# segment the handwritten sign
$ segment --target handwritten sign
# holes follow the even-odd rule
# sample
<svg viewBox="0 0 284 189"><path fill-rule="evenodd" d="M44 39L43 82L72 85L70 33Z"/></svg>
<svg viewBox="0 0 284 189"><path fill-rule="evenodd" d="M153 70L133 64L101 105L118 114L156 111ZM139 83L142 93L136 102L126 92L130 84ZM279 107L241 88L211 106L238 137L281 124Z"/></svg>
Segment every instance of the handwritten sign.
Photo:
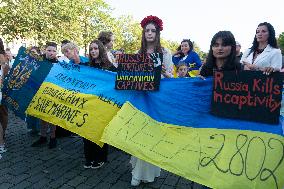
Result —
<svg viewBox="0 0 284 189"><path fill-rule="evenodd" d="M214 115L227 117L232 118L236 118L267 123L274 124L279 124L279 119L282 95L282 78L283 78L281 73L274 73L268 76L260 72L245 71L239 72L230 71L228 72L214 72L214 83L213 90L211 111Z"/></svg>
<svg viewBox="0 0 284 189"><path fill-rule="evenodd" d="M260 189L264 188L275 189L281 189L284 185L283 175L284 173L284 139L282 136L266 133L251 131L217 129L211 128L200 128L184 127L158 122L134 107L130 103L126 103L105 129L102 139L102 141L121 149L139 158L179 175L191 180L213 188L228 189L237 189L241 188L252 189Z"/></svg>
<svg viewBox="0 0 284 189"><path fill-rule="evenodd" d="M163 57L161 53L154 53L149 55L145 54L123 54L119 55L117 60L118 62L118 70L115 85L115 89L120 90L136 90L151 91L158 90L160 82L161 76L161 69L162 57Z"/></svg>
<svg viewBox="0 0 284 189"><path fill-rule="evenodd" d="M113 89L113 85L110 85L111 81L114 81L115 75L104 71L95 69L90 67L72 64L59 63L54 65L49 74L44 81L29 105L27 112L28 114L39 118L43 120L62 127L75 133L100 145L103 144L99 141L105 127L120 108L124 102L123 98L126 98L130 95L125 95L117 94L125 91L118 91Z"/></svg>

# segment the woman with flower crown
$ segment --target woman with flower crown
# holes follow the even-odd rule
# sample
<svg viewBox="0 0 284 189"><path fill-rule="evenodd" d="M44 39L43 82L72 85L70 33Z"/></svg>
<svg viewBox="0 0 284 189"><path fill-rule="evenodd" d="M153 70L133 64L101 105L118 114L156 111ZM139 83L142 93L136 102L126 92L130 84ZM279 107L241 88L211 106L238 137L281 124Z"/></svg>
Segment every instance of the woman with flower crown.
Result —
<svg viewBox="0 0 284 189"><path fill-rule="evenodd" d="M155 16L150 15L144 18L141 22L141 27L143 28L142 35L141 47L138 53L146 54L157 53L163 53L163 57L161 77L164 78L168 78L173 77L173 66L171 53L169 50L162 47L160 41L160 33L163 29L163 24L162 20ZM130 162L132 165L133 170L132 171L132 175L131 186L138 186L141 182L153 182L156 177L160 176L160 168L156 166L137 158L132 155Z"/></svg>

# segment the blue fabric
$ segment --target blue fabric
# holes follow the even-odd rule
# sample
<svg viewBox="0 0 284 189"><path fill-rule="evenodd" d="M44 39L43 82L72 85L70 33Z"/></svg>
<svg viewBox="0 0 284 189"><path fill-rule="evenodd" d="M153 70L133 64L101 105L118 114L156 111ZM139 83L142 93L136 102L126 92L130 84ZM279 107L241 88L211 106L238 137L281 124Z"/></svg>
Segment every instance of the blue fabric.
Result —
<svg viewBox="0 0 284 189"><path fill-rule="evenodd" d="M81 93L90 94L98 96L102 95L114 99L111 101L115 101L122 105L126 101L139 92L135 91L131 91L115 90L115 83L116 73L95 68L83 65L73 64L65 64L61 62L55 65L54 66L46 78L44 82L49 82L57 85L63 88L67 89L71 89L77 91Z"/></svg>
<svg viewBox="0 0 284 189"><path fill-rule="evenodd" d="M208 77L205 81L199 78L181 78L177 79L165 79L161 80L160 88L160 92L148 92L140 93L139 96L135 96L130 102L137 108L150 116L156 120L161 122L184 126L200 128L213 128L226 129L249 130L265 132L283 135L283 132L281 123L283 118L281 117L279 125L272 125L242 120L217 117L210 114L210 107L213 83L213 79Z"/></svg>
<svg viewBox="0 0 284 189"><path fill-rule="evenodd" d="M40 119L37 118L32 116L27 116L26 119L27 128L30 129L32 129L34 131L40 131L41 124L40 123Z"/></svg>
<svg viewBox="0 0 284 189"><path fill-rule="evenodd" d="M89 63L89 58L83 56L79 56L80 60L80 64L84 65ZM74 60L70 60L69 63L71 63L75 64ZM66 63L65 61L64 63Z"/></svg>
<svg viewBox="0 0 284 189"><path fill-rule="evenodd" d="M6 105L10 109L18 116L22 119L25 119L26 116L25 111L33 97L37 91L53 65L47 61L36 60L36 59L26 54L26 49L23 47L21 47L13 65L8 75L5 79L2 91L3 95L2 103ZM27 79L25 82L25 78Z"/></svg>
<svg viewBox="0 0 284 189"><path fill-rule="evenodd" d="M189 70L189 71L199 69L202 64L201 60L200 60L199 56L196 52L192 51L190 51L190 52L185 60L181 61L182 59L183 58L179 57L172 56L172 60L175 65L177 66L179 62L183 62L187 64L190 69ZM197 64L193 67L193 63Z"/></svg>
<svg viewBox="0 0 284 189"><path fill-rule="evenodd" d="M272 125L234 119L229 119L217 117L210 114L210 106L213 83L212 77L205 80L198 78L182 78L176 79L172 78L162 79L160 85L160 91L149 92L141 91L132 91L114 90L116 73L102 70L83 65L67 64L61 63L54 64L44 82L51 82L61 87L78 91L87 94L92 94L98 96L102 95L121 105L127 101L129 101L136 107L158 121L183 126L201 128L238 129L236 130L250 130L277 134L283 136L282 124ZM36 91L39 84L44 74L34 71L39 80L33 79L36 84L31 85L30 78L26 84L26 89L22 89L15 91L11 91L17 102L24 102L21 112L25 111L29 102ZM280 117L281 123L284 117Z"/></svg>
<svg viewBox="0 0 284 189"><path fill-rule="evenodd" d="M249 130L273 133L283 135L282 127L281 124L277 125L272 125L261 123L233 119L229 119L217 117L210 114L210 107L213 83L212 77L205 80L198 78L177 78L161 79L160 90L155 92L114 90L116 73L114 73L82 65L73 65L73 69L65 67L66 65L70 66L70 64L56 64L53 67L45 81L53 83L65 88L71 88L82 93L91 94L98 96L103 95L113 99L113 100L122 104L126 101L130 101L133 105L156 120L161 122L184 126L202 128L236 129L241 130ZM96 88L82 88L77 85L76 82L82 82L96 85ZM57 78L65 78L63 80Z"/></svg>

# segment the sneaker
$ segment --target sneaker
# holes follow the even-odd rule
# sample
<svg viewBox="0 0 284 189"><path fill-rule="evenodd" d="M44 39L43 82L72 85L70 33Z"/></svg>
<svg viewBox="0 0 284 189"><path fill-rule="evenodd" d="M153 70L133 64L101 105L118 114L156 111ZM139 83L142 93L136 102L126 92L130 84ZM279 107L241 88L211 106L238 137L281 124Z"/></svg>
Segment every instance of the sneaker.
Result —
<svg viewBox="0 0 284 189"><path fill-rule="evenodd" d="M47 143L47 138L45 137L41 137L30 146L32 147L38 147L42 146L42 145Z"/></svg>
<svg viewBox="0 0 284 189"><path fill-rule="evenodd" d="M88 169L92 167L92 163L90 162L86 162L84 166L82 166L86 169Z"/></svg>
<svg viewBox="0 0 284 189"><path fill-rule="evenodd" d="M56 148L57 144L57 142L56 138L50 138L49 145L49 149L51 149Z"/></svg>
<svg viewBox="0 0 284 189"><path fill-rule="evenodd" d="M135 179L137 178L132 177L131 184L131 186L136 186L140 185L141 181L142 180Z"/></svg>
<svg viewBox="0 0 284 189"><path fill-rule="evenodd" d="M92 169L97 169L103 166L104 164L104 162L93 162L91 166Z"/></svg>
<svg viewBox="0 0 284 189"><path fill-rule="evenodd" d="M6 150L5 146L0 146L0 154L3 153L7 152L7 148Z"/></svg>

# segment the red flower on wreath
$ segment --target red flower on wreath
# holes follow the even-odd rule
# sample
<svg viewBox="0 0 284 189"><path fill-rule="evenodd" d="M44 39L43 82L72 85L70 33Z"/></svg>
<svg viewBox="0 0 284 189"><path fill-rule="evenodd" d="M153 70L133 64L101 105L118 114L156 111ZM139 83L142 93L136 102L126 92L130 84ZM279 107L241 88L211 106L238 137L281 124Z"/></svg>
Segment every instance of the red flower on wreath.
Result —
<svg viewBox="0 0 284 189"><path fill-rule="evenodd" d="M141 22L140 24L143 29L148 23L152 22L156 23L160 30L161 32L163 29L163 21L159 18L156 16L151 15L146 17L141 21Z"/></svg>

